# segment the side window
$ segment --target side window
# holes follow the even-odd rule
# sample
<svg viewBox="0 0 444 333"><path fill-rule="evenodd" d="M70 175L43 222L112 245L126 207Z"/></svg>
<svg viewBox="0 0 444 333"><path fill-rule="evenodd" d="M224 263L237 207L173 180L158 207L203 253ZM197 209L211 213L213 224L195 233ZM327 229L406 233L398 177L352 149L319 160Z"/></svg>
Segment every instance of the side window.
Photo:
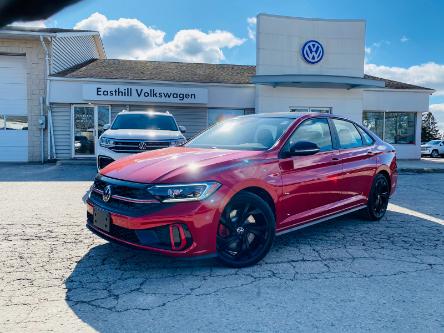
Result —
<svg viewBox="0 0 444 333"><path fill-rule="evenodd" d="M337 131L340 145L341 148L345 149L350 148L354 148L363 146L362 138L360 134L353 123L346 121L337 119L333 119L333 122Z"/></svg>
<svg viewBox="0 0 444 333"><path fill-rule="evenodd" d="M312 142L318 145L321 151L325 151L332 150L332 143L329 125L327 119L315 118L304 121L301 125L300 124L290 138L286 145L286 149L289 149L290 146L297 142L302 141L307 141Z"/></svg>
<svg viewBox="0 0 444 333"><path fill-rule="evenodd" d="M374 139L364 130L359 127L358 128L359 132L360 132L364 142L364 145L370 146L371 145L374 143Z"/></svg>

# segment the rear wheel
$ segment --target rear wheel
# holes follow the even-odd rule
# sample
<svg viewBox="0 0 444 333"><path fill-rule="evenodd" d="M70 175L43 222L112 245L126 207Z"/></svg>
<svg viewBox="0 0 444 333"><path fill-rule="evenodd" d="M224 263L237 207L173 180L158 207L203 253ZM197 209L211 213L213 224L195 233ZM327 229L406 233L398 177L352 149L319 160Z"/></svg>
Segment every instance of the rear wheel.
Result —
<svg viewBox="0 0 444 333"><path fill-rule="evenodd" d="M221 215L217 235L217 251L219 259L227 266L236 267L245 267L255 264L265 257L271 247L275 233L275 220L273 212L267 203L261 197L249 192L241 192L234 197L227 205Z"/></svg>
<svg viewBox="0 0 444 333"><path fill-rule="evenodd" d="M431 152L431 157L434 158L438 158L440 155L438 151L438 149L437 151L436 149Z"/></svg>
<svg viewBox="0 0 444 333"><path fill-rule="evenodd" d="M390 192L390 186L387 177L382 174L377 174L374 178L372 186L368 200L367 209L367 213L368 217L372 220L379 220L385 215L387 208L389 200Z"/></svg>

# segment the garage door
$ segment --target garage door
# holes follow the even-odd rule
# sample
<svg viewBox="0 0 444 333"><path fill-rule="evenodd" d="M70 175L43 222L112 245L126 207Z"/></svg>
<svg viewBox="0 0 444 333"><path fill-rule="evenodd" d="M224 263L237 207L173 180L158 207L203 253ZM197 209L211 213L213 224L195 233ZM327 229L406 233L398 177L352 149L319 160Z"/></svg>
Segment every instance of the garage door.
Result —
<svg viewBox="0 0 444 333"><path fill-rule="evenodd" d="M25 56L6 55L0 55L0 162L15 162L28 160L28 127L27 104L26 67L26 60Z"/></svg>

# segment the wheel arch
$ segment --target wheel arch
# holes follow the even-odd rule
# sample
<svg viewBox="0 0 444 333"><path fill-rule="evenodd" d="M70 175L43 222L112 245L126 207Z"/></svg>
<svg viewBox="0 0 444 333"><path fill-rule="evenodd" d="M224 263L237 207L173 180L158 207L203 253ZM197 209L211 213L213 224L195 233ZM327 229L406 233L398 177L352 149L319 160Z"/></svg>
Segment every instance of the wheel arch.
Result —
<svg viewBox="0 0 444 333"><path fill-rule="evenodd" d="M268 204L272 211L276 220L277 216L276 215L276 206L274 202L274 200L272 196L268 191L261 187L257 186L251 186L242 189L238 192L236 194L244 192L249 192L254 194L258 196L262 199Z"/></svg>

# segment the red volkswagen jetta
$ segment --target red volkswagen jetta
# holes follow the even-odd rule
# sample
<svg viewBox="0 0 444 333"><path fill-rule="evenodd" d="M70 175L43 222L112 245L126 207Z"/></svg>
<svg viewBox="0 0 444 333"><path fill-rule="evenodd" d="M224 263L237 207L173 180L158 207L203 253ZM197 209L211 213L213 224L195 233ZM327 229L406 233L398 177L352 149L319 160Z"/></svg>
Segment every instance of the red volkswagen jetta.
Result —
<svg viewBox="0 0 444 333"><path fill-rule="evenodd" d="M352 211L363 210L370 219L379 220L385 215L390 195L395 191L397 176L395 149L361 126L349 120L326 114L280 113L269 113L238 117L222 122L210 128L183 146L169 148L133 155L113 163L100 171L93 184L87 202L87 225L90 230L105 239L138 248L174 256L199 256L216 254L225 265L240 267L255 264L267 254L276 235L314 224Z"/></svg>

